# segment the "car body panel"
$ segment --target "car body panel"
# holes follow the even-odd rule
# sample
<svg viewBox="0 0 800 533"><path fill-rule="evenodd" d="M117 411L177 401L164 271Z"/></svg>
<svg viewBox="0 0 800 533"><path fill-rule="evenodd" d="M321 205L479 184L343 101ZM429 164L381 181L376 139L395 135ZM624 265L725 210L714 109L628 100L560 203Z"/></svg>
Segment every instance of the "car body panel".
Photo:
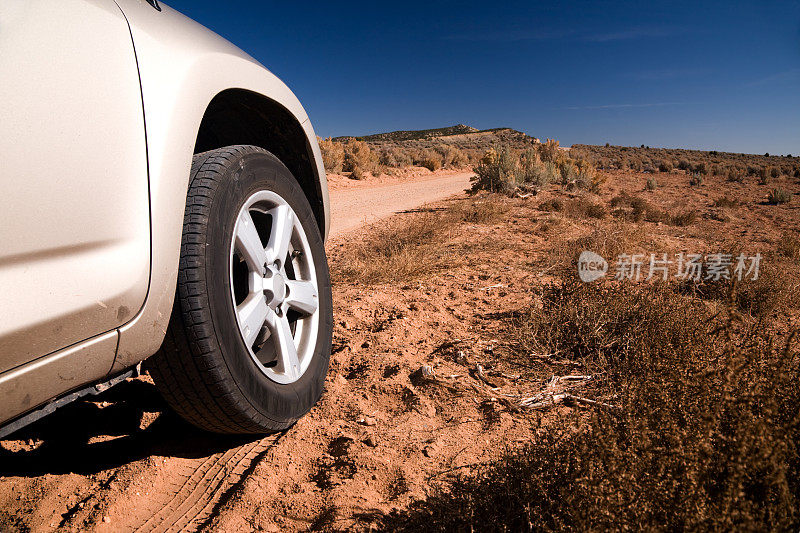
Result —
<svg viewBox="0 0 800 533"><path fill-rule="evenodd" d="M165 334L173 304L177 275L185 198L195 143L204 112L215 96L229 89L241 89L264 95L288 110L301 126L312 149L325 210L325 234L329 226L329 212L326 176L316 137L305 110L287 86L251 57L224 39L162 3L160 12L141 0L117 0L129 22L138 58L147 130L152 226L152 280L146 303L135 319L120 330L120 344L113 372L119 371L134 364L158 350Z"/></svg>
<svg viewBox="0 0 800 533"><path fill-rule="evenodd" d="M22 415L59 396L129 369L157 351L166 333L175 294L186 195L199 129L206 110L217 95L240 89L267 98L284 110L306 138L305 153L312 162L322 233L327 237L330 221L326 175L315 133L302 106L288 87L245 52L162 3L160 12L143 0L6 0L0 7L0 71L3 75L0 132L9 153L22 131L26 147L38 141L39 151L25 152L31 166L13 157L14 166L2 166L0 183L7 200L6 222L0 228L0 237L13 243L0 251L0 286L4 299L0 314L0 336L15 324L34 323L10 348L30 350L26 356L9 356L7 339L0 338L0 396L6 400L0 412L0 423ZM30 181L31 169L50 169L56 188L37 190L53 211L30 210L38 198L22 187ZM94 171L58 173L59 165L76 143ZM64 245L55 248L40 219L33 233L25 221L43 214ZM44 300L24 302L26 275L36 280L35 289ZM28 106L16 110L10 106L14 91L29 91ZM38 57L28 50L16 55L8 43L35 51L50 47ZM25 18L33 8L43 11L40 24ZM109 26L98 28L90 24L103 11ZM84 73L75 62L81 56L94 65ZM91 143L92 124L102 131L102 137ZM103 73L97 84L90 83L92 73ZM70 298L79 298L89 306L75 306ZM23 309L26 316L15 316L15 308ZM98 177L97 167L111 169ZM61 53L64 65L53 64ZM63 335L64 328L73 328L70 336ZM59 84L54 73L63 74ZM129 54L118 60L123 49Z"/></svg>
<svg viewBox="0 0 800 533"><path fill-rule="evenodd" d="M16 368L12 371L0 375L0 396L3 400L0 404L0 421L8 420L63 393L104 378L115 353L118 341L118 332L114 330Z"/></svg>
<svg viewBox="0 0 800 533"><path fill-rule="evenodd" d="M3 202L0 255L0 373L9 370L119 326L131 320L144 303L149 280L150 230L145 134L137 67L132 42L125 18L113 0L4 0L0 6L0 138L4 139L0 170L0 196ZM106 373L112 367L112 353L105 362L93 359Z"/></svg>

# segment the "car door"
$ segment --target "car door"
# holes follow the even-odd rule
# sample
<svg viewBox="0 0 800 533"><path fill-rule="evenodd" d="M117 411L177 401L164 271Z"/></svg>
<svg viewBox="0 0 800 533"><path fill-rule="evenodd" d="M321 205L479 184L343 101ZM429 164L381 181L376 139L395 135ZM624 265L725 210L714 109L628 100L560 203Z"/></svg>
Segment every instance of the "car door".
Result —
<svg viewBox="0 0 800 533"><path fill-rule="evenodd" d="M148 180L144 122L137 64L130 33L125 17L113 0L1 0L0 5L0 221L0 373L126 323L139 311L147 293L150 261Z"/></svg>

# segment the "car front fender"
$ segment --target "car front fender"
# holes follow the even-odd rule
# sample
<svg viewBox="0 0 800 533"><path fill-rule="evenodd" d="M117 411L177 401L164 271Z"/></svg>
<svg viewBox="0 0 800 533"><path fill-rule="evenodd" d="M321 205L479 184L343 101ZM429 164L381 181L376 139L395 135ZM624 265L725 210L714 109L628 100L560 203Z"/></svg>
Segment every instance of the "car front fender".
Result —
<svg viewBox="0 0 800 533"><path fill-rule="evenodd" d="M146 127L151 226L151 273L146 301L136 316L120 329L120 340L112 374L134 365L157 351L165 335L174 299L178 269L184 210L196 140L205 111L216 95L231 89L241 89L262 95L283 107L302 128L313 156L313 163L324 212L323 234L327 235L330 222L326 176L316 136L306 113L299 101L286 85L254 59L221 37L162 3L160 12L142 0L115 0L127 18L137 57Z"/></svg>

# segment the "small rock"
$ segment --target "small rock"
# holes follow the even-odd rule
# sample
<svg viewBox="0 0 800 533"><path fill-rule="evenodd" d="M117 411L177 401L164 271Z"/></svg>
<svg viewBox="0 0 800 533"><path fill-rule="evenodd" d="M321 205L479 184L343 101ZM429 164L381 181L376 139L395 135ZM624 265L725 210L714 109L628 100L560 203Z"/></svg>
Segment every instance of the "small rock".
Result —
<svg viewBox="0 0 800 533"><path fill-rule="evenodd" d="M368 436L362 441L368 446L373 447L377 447L378 444L376 440L373 436Z"/></svg>
<svg viewBox="0 0 800 533"><path fill-rule="evenodd" d="M377 422L376 422L375 418L371 417L365 417L358 420L358 424L366 426L375 426Z"/></svg>
<svg viewBox="0 0 800 533"><path fill-rule="evenodd" d="M429 365L424 365L412 373L411 373L409 377L411 381L415 386L428 382L435 380L436 377L434 368Z"/></svg>
<svg viewBox="0 0 800 533"><path fill-rule="evenodd" d="M371 344L372 343L368 340L367 340L362 343L361 347L367 349L365 348L370 348Z"/></svg>
<svg viewBox="0 0 800 533"><path fill-rule="evenodd" d="M110 523L111 521L110 517L108 516L104 516L103 518L103 522L106 523Z"/></svg>

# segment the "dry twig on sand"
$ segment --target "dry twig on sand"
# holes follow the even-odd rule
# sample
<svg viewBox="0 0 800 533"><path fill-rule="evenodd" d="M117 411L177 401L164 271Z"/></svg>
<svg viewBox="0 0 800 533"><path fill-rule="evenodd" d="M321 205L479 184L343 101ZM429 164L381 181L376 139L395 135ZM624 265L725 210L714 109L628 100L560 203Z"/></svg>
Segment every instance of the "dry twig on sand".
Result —
<svg viewBox="0 0 800 533"><path fill-rule="evenodd" d="M618 407L607 403L579 396L566 392L565 389L574 389L584 385L595 378L593 375L569 375L565 376L553 376L547 383L543 391L522 399L519 404L522 407L534 409L546 409L562 403L572 403L611 410L618 410Z"/></svg>

